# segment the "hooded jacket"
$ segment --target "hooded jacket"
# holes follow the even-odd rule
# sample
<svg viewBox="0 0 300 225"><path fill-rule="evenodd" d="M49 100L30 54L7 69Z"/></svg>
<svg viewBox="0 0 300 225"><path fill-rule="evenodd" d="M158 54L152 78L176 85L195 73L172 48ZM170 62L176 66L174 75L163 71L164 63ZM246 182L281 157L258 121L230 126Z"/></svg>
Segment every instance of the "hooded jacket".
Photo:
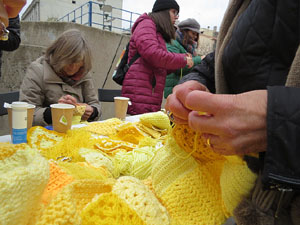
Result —
<svg viewBox="0 0 300 225"><path fill-rule="evenodd" d="M123 82L122 91L122 96L129 97L132 104L128 108L128 113L132 115L158 111L161 109L163 94L167 72L167 70L175 70L184 67L186 64L186 59L184 54L171 53L167 51L166 44L161 34L157 30L154 21L145 13L139 17L133 26L132 31L132 35L130 41L128 62L138 52L140 56L130 67Z"/></svg>

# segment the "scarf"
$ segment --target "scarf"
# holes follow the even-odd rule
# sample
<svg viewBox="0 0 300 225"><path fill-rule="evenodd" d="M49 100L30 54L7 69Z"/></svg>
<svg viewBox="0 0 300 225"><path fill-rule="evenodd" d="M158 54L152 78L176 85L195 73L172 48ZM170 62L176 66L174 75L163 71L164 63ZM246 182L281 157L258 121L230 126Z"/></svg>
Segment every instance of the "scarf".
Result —
<svg viewBox="0 0 300 225"><path fill-rule="evenodd" d="M82 67L72 76L68 76L63 70L60 72L56 74L64 81L62 82L64 82L71 86L75 85L78 81L82 79L86 74L84 71L84 67Z"/></svg>
<svg viewBox="0 0 300 225"><path fill-rule="evenodd" d="M188 42L187 44L183 44L184 36L184 34L178 29L175 34L175 37L178 42L183 46L188 53L192 54L193 57L197 56L196 47L197 49L197 43L189 38Z"/></svg>

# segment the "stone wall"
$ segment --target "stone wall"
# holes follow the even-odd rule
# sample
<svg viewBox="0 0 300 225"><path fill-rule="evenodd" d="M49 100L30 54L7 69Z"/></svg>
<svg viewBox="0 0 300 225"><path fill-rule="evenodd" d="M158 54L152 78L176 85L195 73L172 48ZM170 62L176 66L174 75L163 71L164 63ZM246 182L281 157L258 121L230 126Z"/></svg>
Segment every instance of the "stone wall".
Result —
<svg viewBox="0 0 300 225"><path fill-rule="evenodd" d="M47 47L63 32L68 29L76 28L83 32L91 46L93 59L92 61L93 67L91 72L94 80L95 88L120 89L121 87L114 82L111 77L117 61L122 50L129 40L129 36L127 36L78 24L63 22L21 22L21 35L22 43L18 49L12 52L3 52L0 85L0 93L18 90L29 64L44 53ZM102 120L111 117L114 113L113 103L103 103L102 106L103 111ZM0 135L8 133L7 126L6 128L7 119L5 115L0 118Z"/></svg>

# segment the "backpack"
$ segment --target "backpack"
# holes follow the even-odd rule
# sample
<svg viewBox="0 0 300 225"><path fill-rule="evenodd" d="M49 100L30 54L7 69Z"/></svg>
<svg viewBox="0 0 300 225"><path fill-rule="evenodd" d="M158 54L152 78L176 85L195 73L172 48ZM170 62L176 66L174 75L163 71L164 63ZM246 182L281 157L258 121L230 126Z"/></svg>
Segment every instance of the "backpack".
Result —
<svg viewBox="0 0 300 225"><path fill-rule="evenodd" d="M136 53L130 61L131 62L127 63L128 59L129 47L129 42L123 50L117 63L116 68L112 76L112 78L117 84L122 85L124 79L126 74L129 69L130 66L140 57L139 53Z"/></svg>

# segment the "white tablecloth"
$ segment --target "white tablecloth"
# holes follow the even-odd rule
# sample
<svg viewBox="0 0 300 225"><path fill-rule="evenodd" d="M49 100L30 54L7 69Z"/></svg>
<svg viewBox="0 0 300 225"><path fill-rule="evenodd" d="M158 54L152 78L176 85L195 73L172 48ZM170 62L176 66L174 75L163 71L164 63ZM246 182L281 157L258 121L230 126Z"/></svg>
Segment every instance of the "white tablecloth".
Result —
<svg viewBox="0 0 300 225"><path fill-rule="evenodd" d="M136 115L134 116L127 116L125 120L126 121L130 122L134 122L139 121L139 117L142 115ZM2 135L4 136L0 136L0 142L11 142L11 135ZM72 128L76 128L84 126L87 126L83 124L79 124L79 125L72 126Z"/></svg>
<svg viewBox="0 0 300 225"><path fill-rule="evenodd" d="M0 142L11 142L11 135L2 135L4 136L0 136Z"/></svg>

